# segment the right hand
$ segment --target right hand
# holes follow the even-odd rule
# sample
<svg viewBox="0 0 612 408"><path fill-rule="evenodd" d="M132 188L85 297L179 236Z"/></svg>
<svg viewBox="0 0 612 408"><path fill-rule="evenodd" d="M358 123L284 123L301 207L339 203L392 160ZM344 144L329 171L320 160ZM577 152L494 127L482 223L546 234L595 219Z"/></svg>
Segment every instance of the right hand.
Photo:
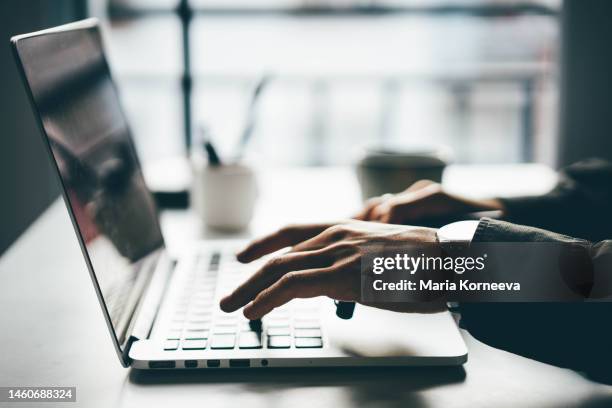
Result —
<svg viewBox="0 0 612 408"><path fill-rule="evenodd" d="M250 320L259 319L274 309L296 298L308 298L320 296L327 296L336 300L361 302L361 288L362 258L367 244L376 243L388 247L404 247L408 245L436 245L436 230L429 228L395 225L347 220L333 224L301 225L290 226L253 242L236 256L240 262L247 263L291 245L291 250L274 257L235 290L220 301L221 309L226 312L232 312L244 306L243 314ZM445 309L446 302L442 299L435 299L430 301L367 303L375 307L404 312L432 313Z"/></svg>
<svg viewBox="0 0 612 408"><path fill-rule="evenodd" d="M422 180L415 183L403 192L396 194L388 194L368 200L363 209L353 218L364 221L374 221L395 224L416 224L420 220L437 217L445 217L461 215L481 211L492 211L496 210L503 211L503 204L498 199L471 199L447 193L440 184L427 180Z"/></svg>

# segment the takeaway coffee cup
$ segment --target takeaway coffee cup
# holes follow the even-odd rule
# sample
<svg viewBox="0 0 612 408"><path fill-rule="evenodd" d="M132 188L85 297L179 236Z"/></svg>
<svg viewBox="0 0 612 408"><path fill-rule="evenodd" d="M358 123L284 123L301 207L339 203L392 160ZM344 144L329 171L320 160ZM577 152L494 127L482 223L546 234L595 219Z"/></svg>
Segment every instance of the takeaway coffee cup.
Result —
<svg viewBox="0 0 612 408"><path fill-rule="evenodd" d="M362 196L364 200L375 196L379 196L388 193L397 193L402 191L418 180L426 179L441 183L444 170L449 160L449 154L443 148L421 149L407 149L375 148L367 148L357 163L357 174L361 189Z"/></svg>

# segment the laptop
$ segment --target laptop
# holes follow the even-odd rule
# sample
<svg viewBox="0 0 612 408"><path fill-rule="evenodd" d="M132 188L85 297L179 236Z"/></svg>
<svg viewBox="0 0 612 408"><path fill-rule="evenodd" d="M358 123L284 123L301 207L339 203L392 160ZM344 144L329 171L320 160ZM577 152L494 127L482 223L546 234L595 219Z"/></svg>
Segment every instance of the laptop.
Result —
<svg viewBox="0 0 612 408"><path fill-rule="evenodd" d="M326 298L294 301L273 311L259 322L248 322L239 311L228 314L220 311L218 301L258 268L257 264L242 265L233 256L243 242L231 240L212 240L190 243L176 260L171 258L165 248L156 205L146 185L127 121L105 56L98 22L94 18L82 21L12 38L13 50L45 142L62 186L64 200L68 210L116 351L122 364L139 369L210 369L333 366L385 366L458 365L467 361L467 348L449 311L427 315L395 313L358 305L353 319L343 320L335 317L333 300Z"/></svg>

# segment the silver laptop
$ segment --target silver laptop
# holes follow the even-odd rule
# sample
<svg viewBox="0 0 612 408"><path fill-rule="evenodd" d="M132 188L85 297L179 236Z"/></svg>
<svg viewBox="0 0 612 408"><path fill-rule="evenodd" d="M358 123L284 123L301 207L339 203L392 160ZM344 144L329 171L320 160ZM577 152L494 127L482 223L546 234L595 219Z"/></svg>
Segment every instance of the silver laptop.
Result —
<svg viewBox="0 0 612 408"><path fill-rule="evenodd" d="M457 365L467 361L467 349L449 312L428 315L402 314L358 306L353 319L344 321L335 317L333 301L326 298L294 301L273 311L260 322L249 322L238 312L227 314L219 310L218 301L258 267L238 263L233 255L242 243L234 241L215 241L193 242L178 259L170 259L165 249L155 204L145 184L128 125L104 53L97 20L90 19L12 38L13 49L49 152L61 181L64 199L70 214L113 342L122 364L141 369L208 369L294 366Z"/></svg>

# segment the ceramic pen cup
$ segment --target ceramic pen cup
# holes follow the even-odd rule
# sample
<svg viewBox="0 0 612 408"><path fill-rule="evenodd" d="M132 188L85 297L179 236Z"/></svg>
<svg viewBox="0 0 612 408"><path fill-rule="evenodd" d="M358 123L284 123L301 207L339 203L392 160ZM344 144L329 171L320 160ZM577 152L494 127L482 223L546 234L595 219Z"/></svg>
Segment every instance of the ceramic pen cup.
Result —
<svg viewBox="0 0 612 408"><path fill-rule="evenodd" d="M191 194L192 206L200 216L206 226L213 229L227 231L239 231L247 228L252 219L258 194L258 190L255 172L251 167L241 164L230 164L214 166L203 164L194 164L193 184Z"/></svg>

